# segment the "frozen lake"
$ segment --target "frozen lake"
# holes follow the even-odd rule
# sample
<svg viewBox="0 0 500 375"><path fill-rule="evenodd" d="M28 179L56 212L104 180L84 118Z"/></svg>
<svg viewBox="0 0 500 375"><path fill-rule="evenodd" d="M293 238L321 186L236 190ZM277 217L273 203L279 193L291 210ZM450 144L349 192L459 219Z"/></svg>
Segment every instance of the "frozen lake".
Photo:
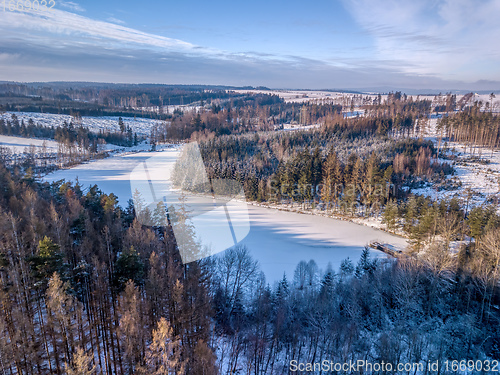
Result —
<svg viewBox="0 0 500 375"><path fill-rule="evenodd" d="M372 240L391 244L399 248L405 248L406 240L379 230L350 222L324 217L282 211L250 205L248 205L250 224L250 233L240 242L249 248L254 258L258 260L269 282L280 280L285 272L289 281L292 279L296 265L302 260L308 261L312 258L322 270L330 263L336 271L342 260L348 257L356 264L364 247ZM118 196L121 205L125 206L131 197L130 174L134 168L160 152L142 152L134 154L119 155L85 164L70 169L57 171L45 177L48 182L63 179L75 181L76 177L85 188L96 183L104 193L113 193ZM387 257L382 252L372 250L372 257Z"/></svg>

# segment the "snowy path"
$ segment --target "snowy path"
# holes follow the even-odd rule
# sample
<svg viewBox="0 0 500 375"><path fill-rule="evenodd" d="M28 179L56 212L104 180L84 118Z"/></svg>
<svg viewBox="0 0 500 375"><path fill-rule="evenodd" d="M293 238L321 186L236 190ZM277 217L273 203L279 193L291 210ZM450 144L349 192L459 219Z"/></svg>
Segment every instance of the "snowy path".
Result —
<svg viewBox="0 0 500 375"><path fill-rule="evenodd" d="M356 264L364 246L372 240L390 243L402 249L406 244L406 240L372 228L350 222L330 218L282 211L248 205L251 226L250 234L241 242L249 247L253 256L258 260L269 282L279 280L285 271L289 280L293 279L293 272L297 264L302 260L308 261L312 258L323 271L330 262L334 270L338 270L342 260L348 257ZM157 153L143 152L126 155L119 155L85 164L66 170L60 170L44 177L48 181L56 181L61 179L74 180L78 177L80 183L85 187L96 183L105 193L115 193L123 207L131 196L129 176L135 166ZM373 256L385 258L386 254L373 250Z"/></svg>

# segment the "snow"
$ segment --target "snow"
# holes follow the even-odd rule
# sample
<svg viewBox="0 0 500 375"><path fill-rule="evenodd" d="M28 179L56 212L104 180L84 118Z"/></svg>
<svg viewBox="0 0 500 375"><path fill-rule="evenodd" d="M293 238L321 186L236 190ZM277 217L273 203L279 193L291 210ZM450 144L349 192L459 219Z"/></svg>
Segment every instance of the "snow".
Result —
<svg viewBox="0 0 500 375"><path fill-rule="evenodd" d="M321 124L317 124L307 125L296 124L286 123L287 124L283 124L283 129L280 130L287 131L304 130L308 130L320 128L321 126Z"/></svg>
<svg viewBox="0 0 500 375"><path fill-rule="evenodd" d="M45 176L44 181L53 182L63 179L70 181L76 181L76 179L86 188L92 185L97 184L100 189L107 194L114 193L119 199L121 206L126 206L129 199L132 198L130 186L130 174L137 165L144 162L149 158L158 154L162 151L157 152L142 152L122 154L81 164L73 168L60 170L56 171Z"/></svg>
<svg viewBox="0 0 500 375"><path fill-rule="evenodd" d="M0 148L8 150L12 156L19 158L25 157L25 152L29 151L30 146L34 146L35 155L39 156L42 153L55 155L59 150L59 146L56 141L48 139L18 137L12 136L0 135ZM125 147L112 144L99 144L98 148L100 152L105 151L113 153L127 153L143 151L149 151L152 146L144 142L142 142L137 145L130 147ZM165 148L165 145L157 145L158 150ZM45 151L43 148L45 144Z"/></svg>
<svg viewBox="0 0 500 375"><path fill-rule="evenodd" d="M399 248L404 248L407 243L405 239L365 226L350 222L325 217L288 212L267 208L248 205L250 224L250 233L240 242L249 248L254 258L258 260L268 282L272 283L282 278L285 272L290 281L296 266L300 261L313 259L322 270L330 263L336 271L342 260L349 257L353 262L357 262L365 245L374 240L384 243L389 243ZM113 193L118 196L120 203L123 207L131 197L130 174L136 166L153 156L158 156L162 152L140 152L126 155L118 155L105 159L98 160L69 169L57 171L46 176L45 180L50 182L63 179L75 181L76 177L85 188L96 183L104 193ZM384 253L371 249L371 254L375 257L387 258Z"/></svg>
<svg viewBox="0 0 500 375"><path fill-rule="evenodd" d="M308 215L253 206L249 206L249 212L251 223L250 233L242 242L250 249L253 256L258 260L267 280L271 282L281 279L284 272L290 281L296 266L302 260L308 261L312 258L320 269L325 270L330 262L334 270L338 270L343 259L349 258L356 264L364 247L372 241L378 241L382 243L389 243L399 249L405 248L407 244L405 239L365 226L351 222L313 215ZM376 250L369 250L373 258L387 258L385 254Z"/></svg>
<svg viewBox="0 0 500 375"><path fill-rule="evenodd" d="M11 150L12 153L23 153L29 146L34 145L36 152L40 152L45 143L46 152L57 152L58 146L56 141L50 140L17 137L11 136L0 135L0 147L5 147Z"/></svg>
<svg viewBox="0 0 500 375"><path fill-rule="evenodd" d="M48 127L54 126L55 127L62 126L65 120L68 124L71 120L75 125L77 122L71 115L26 112L4 112L0 117L6 120L10 120L13 113L18 117L19 121L24 120L26 125L31 117L36 124L39 124ZM83 116L81 120L81 124L92 131L97 132L100 130L119 131L118 121L119 117L109 116L96 117L88 116ZM140 135L149 136L151 127L160 122L159 120L140 118L122 117L124 124L131 127L132 131Z"/></svg>
<svg viewBox="0 0 500 375"><path fill-rule="evenodd" d="M235 92L240 93L277 95L288 103L301 103L321 101L337 104L347 104L353 96L358 96L360 94L312 90L234 90ZM363 98L368 97L372 99L378 96L373 94L362 94ZM382 98L384 99L388 96L383 94Z"/></svg>
<svg viewBox="0 0 500 375"><path fill-rule="evenodd" d="M412 189L412 193L429 196L435 199L448 199L456 197L465 204L467 202L472 205L478 205L500 199L500 151L478 146L475 149L475 155L471 154L470 147L458 142L447 142L447 152L448 157L456 157L455 163L452 164L455 170L455 176L447 177L455 180L460 186L454 190L444 190L438 191L432 186L416 189ZM433 141L437 148L439 134L436 129L437 119L431 119L429 125L422 134L424 138ZM480 155L482 160L487 160L490 162L486 164L469 158ZM439 159L438 161L451 163L450 160ZM446 140L442 140L441 145L442 149Z"/></svg>

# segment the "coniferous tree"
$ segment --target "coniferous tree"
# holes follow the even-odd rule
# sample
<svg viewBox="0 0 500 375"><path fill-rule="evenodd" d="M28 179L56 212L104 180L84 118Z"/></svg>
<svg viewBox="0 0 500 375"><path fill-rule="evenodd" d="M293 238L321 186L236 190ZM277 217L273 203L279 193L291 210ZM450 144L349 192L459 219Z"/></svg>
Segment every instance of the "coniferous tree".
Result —
<svg viewBox="0 0 500 375"><path fill-rule="evenodd" d="M185 372L185 363L182 359L181 354L181 349L180 340L174 336L172 328L165 318L161 318L158 322L157 327L153 332L152 341L146 351L144 368L141 373L156 375L170 375L168 374L183 375Z"/></svg>

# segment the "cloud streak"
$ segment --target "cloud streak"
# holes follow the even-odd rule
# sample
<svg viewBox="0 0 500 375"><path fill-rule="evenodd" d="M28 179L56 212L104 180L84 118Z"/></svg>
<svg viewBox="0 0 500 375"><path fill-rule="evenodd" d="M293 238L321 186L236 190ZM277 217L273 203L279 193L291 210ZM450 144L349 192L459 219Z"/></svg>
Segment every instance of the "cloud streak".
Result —
<svg viewBox="0 0 500 375"><path fill-rule="evenodd" d="M344 4L359 24L375 41L378 59L397 61L405 73L432 75L447 79L457 79L473 81L487 77L496 80L500 80L500 70L492 68L500 64L500 45L496 41L500 40L500 25L497 18L500 13L500 0L389 0L381 3L368 0L344 0Z"/></svg>
<svg viewBox="0 0 500 375"><path fill-rule="evenodd" d="M86 10L77 3L70 1L64 1L58 0L57 5L62 7L71 11L84 12Z"/></svg>
<svg viewBox="0 0 500 375"><path fill-rule="evenodd" d="M113 43L116 47L121 44L138 45L146 45L153 48L193 50L195 45L179 40L151 34L117 24L96 20L61 10L56 9L51 11L37 12L5 12L0 28L1 31L19 32L27 37L30 31L39 33L38 35L45 38L45 44L57 44L59 40L69 38L76 42L89 42L93 44L105 44L109 46Z"/></svg>
<svg viewBox="0 0 500 375"><path fill-rule="evenodd" d="M108 17L107 20L108 21L112 23L118 24L122 25L126 23L125 22L121 20L114 17Z"/></svg>
<svg viewBox="0 0 500 375"><path fill-rule="evenodd" d="M55 80L79 80L121 82L195 83L266 86L292 88L354 88L384 86L424 88L461 88L462 76L450 74L446 68L450 58L462 51L465 46L452 39L456 33L465 33L459 22L464 13L454 14L458 10L449 3L444 3L433 10L431 18L424 7L406 0L411 6L410 11L395 1L388 14L379 9L380 19L368 7L369 0L345 0L348 7L368 34L376 39L378 56L359 59L349 55L321 60L305 56L283 55L253 51L229 52L176 39L144 32L119 24L120 20L108 19L109 22L96 20L59 9L43 13L28 13L6 12L0 26L0 79L32 81ZM478 78L486 80L480 85L489 87L497 83L485 81L500 78L484 75ZM443 27L439 22L445 15L450 18ZM493 62L499 57L498 51L492 49ZM477 14L477 22L484 19L484 14ZM465 65L468 61L456 59ZM443 5L453 7L448 11ZM500 28L492 25L493 30Z"/></svg>

